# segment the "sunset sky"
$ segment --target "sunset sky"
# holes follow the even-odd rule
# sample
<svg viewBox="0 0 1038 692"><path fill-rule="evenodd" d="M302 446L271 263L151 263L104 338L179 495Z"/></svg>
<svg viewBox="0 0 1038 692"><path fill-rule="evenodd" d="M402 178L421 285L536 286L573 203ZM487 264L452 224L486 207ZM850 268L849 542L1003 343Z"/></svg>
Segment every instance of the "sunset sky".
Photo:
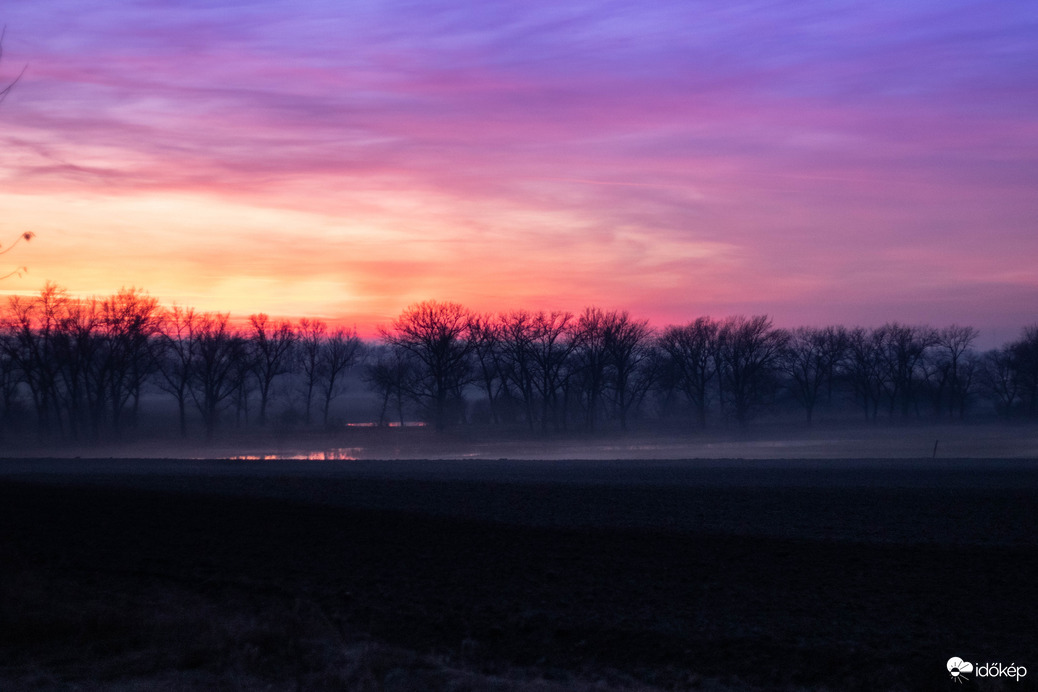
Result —
<svg viewBox="0 0 1038 692"><path fill-rule="evenodd" d="M477 310L602 307L626 309L661 326L705 315L770 313L780 326L833 323L871 325L889 321L976 325L991 339L1009 338L1038 319L1038 4L1031 2L758 2L360 1L285 2L15 0L2 4L4 83L27 71L0 108L0 241L5 246L25 230L38 237L1 258L0 273L28 264L29 274L1 282L0 293L35 292L49 279L77 294L109 294L124 286L140 286L163 301L212 310L339 319L368 333L419 299L455 300Z"/></svg>

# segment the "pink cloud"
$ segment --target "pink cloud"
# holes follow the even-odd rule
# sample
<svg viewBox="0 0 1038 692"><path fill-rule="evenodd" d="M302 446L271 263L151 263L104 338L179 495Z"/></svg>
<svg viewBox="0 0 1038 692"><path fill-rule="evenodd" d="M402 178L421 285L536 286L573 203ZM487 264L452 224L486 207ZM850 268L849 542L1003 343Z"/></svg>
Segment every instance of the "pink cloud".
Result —
<svg viewBox="0 0 1038 692"><path fill-rule="evenodd" d="M12 10L3 68L28 61L31 69L3 110L4 192L38 199L41 211L62 195L128 200L162 197L210 200L217 219L225 207L270 211L270 220L235 230L240 256L218 260L225 273L283 281L350 272L358 290L379 298L387 312L416 293L484 304L509 296L572 307L589 302L639 309L664 323L695 311L766 312L852 322L889 309L889 316L962 313L957 322L1020 320L1014 301L1032 289L1024 269L1038 257L1032 226L1038 207L1033 191L1038 169L1038 81L1033 10L966 3L833 8L827 4L701 6L674 2L639 9L628 3L530 3L511 7L444 2L421 5L312 3L301 9L280 1L233 5L151 2L87 12L76 0L48 0ZM152 240L153 256L139 255L134 262L170 262L168 219L157 218L138 231ZM287 233L302 241L278 251L299 275L294 279L266 250ZM120 255L98 230L90 262L101 265ZM385 263L393 242L411 247L399 266ZM365 265L350 238L364 228ZM298 227L282 227L282 212L301 214ZM184 283L199 282L187 262Z"/></svg>

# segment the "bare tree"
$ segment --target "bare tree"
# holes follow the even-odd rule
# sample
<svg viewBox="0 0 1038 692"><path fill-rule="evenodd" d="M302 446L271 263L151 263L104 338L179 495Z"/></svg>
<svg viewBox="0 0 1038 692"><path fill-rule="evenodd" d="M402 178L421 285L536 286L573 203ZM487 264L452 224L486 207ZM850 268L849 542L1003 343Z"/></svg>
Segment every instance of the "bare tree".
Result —
<svg viewBox="0 0 1038 692"><path fill-rule="evenodd" d="M1033 417L1038 413L1038 324L1028 326L1023 329L1021 338L1010 345L1012 351L1015 374L1019 389L1019 395L1027 415Z"/></svg>
<svg viewBox="0 0 1038 692"><path fill-rule="evenodd" d="M781 367L789 379L792 394L805 409L807 422L812 423L814 411L823 392L828 390L830 399L835 371L844 358L848 347L848 336L845 328L832 326L823 328L800 327L791 331L789 340L782 352Z"/></svg>
<svg viewBox="0 0 1038 692"><path fill-rule="evenodd" d="M770 320L765 314L748 318L740 316L727 318L721 326L718 335L720 375L728 405L737 423L744 426L754 414L773 396L776 386L775 376L782 351L789 337L787 332L773 328Z"/></svg>
<svg viewBox="0 0 1038 692"><path fill-rule="evenodd" d="M969 347L979 334L975 328L953 325L936 331L934 345L929 358L922 360L923 379L931 398L935 414L940 418L946 407L949 414L957 413L960 418L964 417L967 402L972 392L974 367L976 359Z"/></svg>
<svg viewBox="0 0 1038 692"><path fill-rule="evenodd" d="M468 339L472 343L477 371L477 379L486 394L491 424L496 424L500 422L498 403L503 394L505 379L502 363L502 341L504 327L500 321L496 320L490 315L473 315L469 325Z"/></svg>
<svg viewBox="0 0 1038 692"><path fill-rule="evenodd" d="M571 354L577 346L573 326L573 314L562 311L540 312L533 317L530 350L534 388L541 403L540 419L542 432L546 432L549 424L556 430L565 424L566 405L559 397L564 395L566 381L570 375L568 369Z"/></svg>
<svg viewBox="0 0 1038 692"><path fill-rule="evenodd" d="M99 434L107 399L107 389L104 385L107 377L102 351L103 343L99 336L101 317L98 301L94 298L85 299L71 298L65 303L57 334L55 352L61 384L59 391L65 409L71 438L78 439L82 431L85 416L89 416L95 438Z"/></svg>
<svg viewBox="0 0 1038 692"><path fill-rule="evenodd" d="M306 426L310 427L312 415L312 403L319 384L323 347L327 332L327 326L323 321L306 318L301 318L298 329L298 358L303 377L303 389L305 405L304 421Z"/></svg>
<svg viewBox="0 0 1038 692"><path fill-rule="evenodd" d="M0 324L0 438L2 438L3 424L9 421L19 405L20 401L19 391L22 378L22 374L14 357L15 343L15 336L12 326L4 319Z"/></svg>
<svg viewBox="0 0 1038 692"><path fill-rule="evenodd" d="M910 326L894 322L885 324L877 330L881 346L879 353L882 366L887 373L883 380L890 416L892 419L899 403L902 419L909 416L916 401L916 387L921 379L921 368L930 350L937 343L937 333L934 328L923 326Z"/></svg>
<svg viewBox="0 0 1038 692"><path fill-rule="evenodd" d="M378 423L380 427L389 423L387 418L390 402L394 404L398 421L402 427L405 422L405 402L413 388L411 382L416 376L415 358L408 351L396 346L385 345L376 347L374 355L364 367L362 379L380 396L380 411Z"/></svg>
<svg viewBox="0 0 1038 692"><path fill-rule="evenodd" d="M536 409L534 358L534 342L537 337L537 329L534 322L534 316L526 310L517 310L500 316L501 332L500 339L502 355L501 360L502 372L505 387L511 386L515 388L516 396L522 403L524 417L531 432L534 430L537 418Z"/></svg>
<svg viewBox="0 0 1038 692"><path fill-rule="evenodd" d="M605 339L607 318L605 312L598 308L588 306L577 320L574 338L574 372L585 414L585 425L590 430L594 430L606 384L606 370L608 362Z"/></svg>
<svg viewBox="0 0 1038 692"><path fill-rule="evenodd" d="M246 343L250 353L250 360L260 396L260 405L258 423L261 427L266 425L268 407L271 397L273 383L276 378L290 372L292 350L295 346L296 335L288 321L272 322L265 313L251 315L249 319L251 330Z"/></svg>
<svg viewBox="0 0 1038 692"><path fill-rule="evenodd" d="M709 388L717 372L718 365L714 356L717 351L716 342L720 324L708 317L701 317L683 326L672 326L665 329L659 339L660 348L667 354L667 366L672 372L676 385L685 396L694 409L698 426L703 429L706 425L709 394Z"/></svg>
<svg viewBox="0 0 1038 692"><path fill-rule="evenodd" d="M124 289L115 295L101 300L102 329L106 345L108 399L110 403L112 426L117 435L121 431L124 410L130 402L131 424L136 422L142 385L156 367L154 343L153 337L158 333L160 314L158 310L158 301L142 290L134 288Z"/></svg>
<svg viewBox="0 0 1038 692"><path fill-rule="evenodd" d="M244 360L244 338L230 327L228 314L206 312L196 315L192 335L193 345L191 351L193 358L190 387L192 397L202 416L207 438L212 439L218 424L221 408L238 389L239 382L235 375L235 367Z"/></svg>
<svg viewBox="0 0 1038 692"><path fill-rule="evenodd" d="M1020 399L1020 383L1017 373L1017 358L1012 345L1008 344L986 353L982 361L980 375L981 386L986 390L989 396L993 401L996 413L1005 418L1010 418Z"/></svg>
<svg viewBox="0 0 1038 692"><path fill-rule="evenodd" d="M876 420L880 403L884 389L884 371L881 364L880 356L882 335L875 329L856 327L848 333L848 359L845 366L846 373L852 385L856 401L860 404L865 414L866 420Z"/></svg>
<svg viewBox="0 0 1038 692"><path fill-rule="evenodd" d="M410 394L417 404L426 411L437 429L441 430L458 417L464 401L462 390L472 379L471 356L473 345L468 336L472 313L457 303L449 302L425 301L408 307L393 324L392 330L381 329L384 342L410 353L419 365L417 376L410 384Z"/></svg>
<svg viewBox="0 0 1038 692"><path fill-rule="evenodd" d="M622 431L627 431L630 412L648 390L653 378L653 369L649 366L655 362L653 358L653 332L647 321L632 318L626 311L608 313L606 317L604 343L608 365L609 383L613 393L616 410Z"/></svg>
<svg viewBox="0 0 1038 692"><path fill-rule="evenodd" d="M360 362L364 354L364 345L354 328L349 329L338 328L323 342L318 370L320 375L320 386L322 394L322 420L325 427L329 426L331 405L334 399L338 397L345 391L347 376L351 369Z"/></svg>
<svg viewBox="0 0 1038 692"><path fill-rule="evenodd" d="M37 296L26 298L15 296L10 298L8 316L11 339L8 345L10 355L18 367L30 392L36 413L38 431L41 437L46 437L56 428L60 428L58 385L59 373L56 352L56 342L65 305L69 299L66 291L49 281Z"/></svg>
<svg viewBox="0 0 1038 692"><path fill-rule="evenodd" d="M199 321L194 309L175 306L162 313L158 326L158 338L157 364L160 377L157 383L160 388L174 396L177 401L179 428L182 437L187 437L187 402L191 391L190 386L193 380L197 356L195 351L197 344L195 334Z"/></svg>

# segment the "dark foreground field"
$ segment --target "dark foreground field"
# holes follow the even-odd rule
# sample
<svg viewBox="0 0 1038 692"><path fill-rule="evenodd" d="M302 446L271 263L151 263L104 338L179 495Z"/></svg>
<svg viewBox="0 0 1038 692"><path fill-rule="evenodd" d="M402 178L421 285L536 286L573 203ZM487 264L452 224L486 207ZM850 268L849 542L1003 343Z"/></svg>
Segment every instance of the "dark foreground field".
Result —
<svg viewBox="0 0 1038 692"><path fill-rule="evenodd" d="M0 460L0 689L590 690L595 689L959 690L944 668L949 657L1027 666L1023 681L970 679L971 689L1037 689L1038 669L1038 467L1033 461L602 461L271 462Z"/></svg>

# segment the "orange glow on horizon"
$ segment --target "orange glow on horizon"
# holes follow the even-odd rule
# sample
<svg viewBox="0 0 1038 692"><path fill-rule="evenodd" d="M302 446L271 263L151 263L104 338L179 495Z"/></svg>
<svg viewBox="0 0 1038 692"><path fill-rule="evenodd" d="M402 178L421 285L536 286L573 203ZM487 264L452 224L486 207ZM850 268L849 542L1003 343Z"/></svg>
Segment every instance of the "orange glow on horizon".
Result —
<svg viewBox="0 0 1038 692"><path fill-rule="evenodd" d="M206 311L316 317L373 335L410 304L430 299L456 301L474 310L620 308L660 326L707 315L770 314L777 324L957 323L1014 331L1035 321L1038 196L1033 195L1038 143L1034 103L1036 55L1027 7L1008 4L1004 12L932 2L839 8L808 2L703 11L678 2L566 9L564 22L552 3L523 3L514 7L375 3L359 11L321 2L293 8L265 1L207 8L174 3L113 4L101 14L76 1L39 0L7 7L2 76L30 64L0 109L0 243L31 230L37 238L0 258L0 276L24 264L29 273L0 283L0 294L34 293L51 280L75 295L107 295L134 285L160 300Z"/></svg>

